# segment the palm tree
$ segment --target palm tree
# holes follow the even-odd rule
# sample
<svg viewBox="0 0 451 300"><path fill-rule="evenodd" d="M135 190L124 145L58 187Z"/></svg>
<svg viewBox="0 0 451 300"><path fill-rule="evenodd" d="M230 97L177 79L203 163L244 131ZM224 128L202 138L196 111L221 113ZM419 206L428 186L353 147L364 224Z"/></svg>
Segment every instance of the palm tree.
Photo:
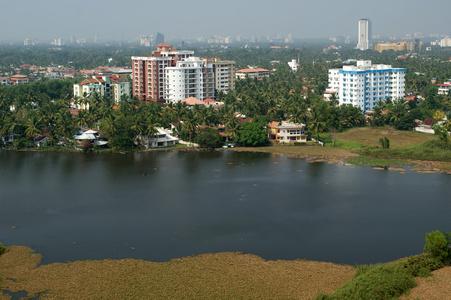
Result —
<svg viewBox="0 0 451 300"><path fill-rule="evenodd" d="M157 138L157 145L158 143L158 134L159 132L157 128L157 127L161 125L155 121L152 117L148 117L146 121L146 127L144 133L145 133L147 137L151 138L156 136Z"/></svg>
<svg viewBox="0 0 451 300"><path fill-rule="evenodd" d="M308 130L313 132L316 133L317 139L318 142L319 140L319 132L322 132L326 127L326 123L322 121L319 115L319 114L314 111L313 111L309 122L308 129Z"/></svg>
<svg viewBox="0 0 451 300"><path fill-rule="evenodd" d="M40 126L41 128L41 121L35 116L33 116L29 118L26 124L25 134L28 139L30 139L32 146L34 146L34 142L33 140L34 136L41 133Z"/></svg>

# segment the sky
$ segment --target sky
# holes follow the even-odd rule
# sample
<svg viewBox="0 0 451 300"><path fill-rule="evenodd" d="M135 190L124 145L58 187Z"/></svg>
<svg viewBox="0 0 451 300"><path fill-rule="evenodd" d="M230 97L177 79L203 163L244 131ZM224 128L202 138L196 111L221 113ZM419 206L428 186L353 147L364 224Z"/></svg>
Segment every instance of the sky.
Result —
<svg viewBox="0 0 451 300"><path fill-rule="evenodd" d="M359 18L369 18L372 22L373 34L388 36L420 32L424 34L435 33L451 35L450 0L339 0L228 0L224 1L212 0L158 0L79 0L75 1L63 0L0 0L3 15L0 19L0 41L20 41L25 39L52 40L60 37L67 40L71 35L77 38L91 38L97 35L102 40L133 40L142 35L151 35L156 32L162 32L167 39L187 39L202 36L230 36L234 38L238 35L244 37L274 35L287 36L290 32L294 38L326 38L334 36L357 36L357 24Z"/></svg>

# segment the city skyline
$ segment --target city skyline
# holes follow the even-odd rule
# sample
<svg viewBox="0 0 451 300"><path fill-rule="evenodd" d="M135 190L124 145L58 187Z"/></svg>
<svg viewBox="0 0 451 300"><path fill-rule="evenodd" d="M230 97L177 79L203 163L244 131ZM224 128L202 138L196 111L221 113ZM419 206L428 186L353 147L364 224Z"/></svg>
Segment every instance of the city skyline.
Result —
<svg viewBox="0 0 451 300"><path fill-rule="evenodd" d="M160 1L131 0L126 3L116 0L78 1L77 5L69 6L67 1L55 0L44 0L40 1L25 0L18 2L6 2L2 4L5 14L0 20L0 26L10 29L0 32L0 41L18 41L26 39L49 40L61 37L66 39L71 36L82 37L92 37L96 35L102 40L132 40L144 34L150 34L161 31L167 39L193 39L200 36L256 36L277 35L286 36L291 33L294 38L327 38L333 36L348 36L357 39L357 21L362 18L372 19L373 27L373 34L385 36L412 34L418 32L428 35L434 33L450 35L451 21L446 10L440 9L449 3L444 0L436 0L433 4L424 2L403 0L395 1L382 0L377 2L364 4L356 0L346 0L339 2L305 0L301 1L287 0L278 1L270 0L233 0L226 2L206 0L195 0L188 5L185 1L175 0L168 4Z"/></svg>

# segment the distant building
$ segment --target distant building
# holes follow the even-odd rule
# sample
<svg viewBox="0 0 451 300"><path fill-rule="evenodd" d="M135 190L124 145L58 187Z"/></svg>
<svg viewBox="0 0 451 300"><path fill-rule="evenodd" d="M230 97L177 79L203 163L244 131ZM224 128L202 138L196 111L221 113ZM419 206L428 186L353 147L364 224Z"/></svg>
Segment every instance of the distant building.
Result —
<svg viewBox="0 0 451 300"><path fill-rule="evenodd" d="M390 65L372 65L370 61L357 61L357 66L345 66L341 69L329 69L329 84L328 91L335 91L340 105L352 105L359 108L363 111L372 110L376 105L379 100L384 101L386 98L395 99L404 97L405 87L405 75L406 69L402 68L394 68Z"/></svg>
<svg viewBox="0 0 451 300"><path fill-rule="evenodd" d="M451 47L451 39L450 37L446 37L440 40L440 46L443 47Z"/></svg>
<svg viewBox="0 0 451 300"><path fill-rule="evenodd" d="M30 80L27 75L14 75L10 77L10 85L14 85L27 84L31 81Z"/></svg>
<svg viewBox="0 0 451 300"><path fill-rule="evenodd" d="M375 45L375 51L381 52L386 50L403 51L413 52L416 51L420 51L423 43L418 40L414 41L416 42L410 42L404 41L393 43L389 42L383 43L379 43Z"/></svg>
<svg viewBox="0 0 451 300"><path fill-rule="evenodd" d="M145 35L141 35L140 38L140 45L147 47L150 47L151 45L151 41L150 37Z"/></svg>
<svg viewBox="0 0 451 300"><path fill-rule="evenodd" d="M154 44L157 45L161 44L165 42L165 39L163 34L159 32L156 32L154 36Z"/></svg>
<svg viewBox="0 0 451 300"><path fill-rule="evenodd" d="M10 78L7 76L3 76L5 77L0 77L0 86L9 86L10 84Z"/></svg>
<svg viewBox="0 0 451 300"><path fill-rule="evenodd" d="M247 69L241 69L236 71L236 78L243 79L247 78L245 77L261 79L264 77L269 77L270 71L265 69L259 68L251 68Z"/></svg>
<svg viewBox="0 0 451 300"><path fill-rule="evenodd" d="M368 19L360 19L358 22L358 40L357 49L364 50L372 49L372 25L370 20Z"/></svg>
<svg viewBox="0 0 451 300"><path fill-rule="evenodd" d="M288 62L288 64L292 71L295 72L298 70L298 64L296 59L292 59L292 61L290 62Z"/></svg>

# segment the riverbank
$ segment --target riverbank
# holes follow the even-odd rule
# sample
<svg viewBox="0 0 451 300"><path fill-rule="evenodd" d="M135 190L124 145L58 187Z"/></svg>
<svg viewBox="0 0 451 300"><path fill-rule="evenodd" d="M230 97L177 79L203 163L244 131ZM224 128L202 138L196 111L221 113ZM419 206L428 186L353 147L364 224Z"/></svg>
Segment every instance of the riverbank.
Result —
<svg viewBox="0 0 451 300"><path fill-rule="evenodd" d="M407 168L411 171L422 173L444 173L451 174L451 163L447 162L414 160L408 159L404 160L390 159L377 159L369 157L363 157L356 153L346 149L316 146L296 146L276 145L278 146L254 147L237 147L228 149L227 151L250 152L257 152L277 154L281 154L296 158L303 158L310 162L322 162L346 165L360 165L370 167L377 169L387 169L395 171L405 172Z"/></svg>
<svg viewBox="0 0 451 300"><path fill-rule="evenodd" d="M28 298L40 295L42 299L244 299L313 299L318 293L331 294L351 279L355 272L355 267L324 262L316 262L304 260L282 261L267 261L255 255L228 252L224 253L206 254L175 259L168 262L158 263L133 259L88 261L78 261L66 263L55 263L47 265L40 265L41 255L34 253L31 248L20 246L11 246L6 254L0 256L0 278L4 278L1 284L4 289L15 293L26 290ZM0 299L9 299L9 296L0 294Z"/></svg>

